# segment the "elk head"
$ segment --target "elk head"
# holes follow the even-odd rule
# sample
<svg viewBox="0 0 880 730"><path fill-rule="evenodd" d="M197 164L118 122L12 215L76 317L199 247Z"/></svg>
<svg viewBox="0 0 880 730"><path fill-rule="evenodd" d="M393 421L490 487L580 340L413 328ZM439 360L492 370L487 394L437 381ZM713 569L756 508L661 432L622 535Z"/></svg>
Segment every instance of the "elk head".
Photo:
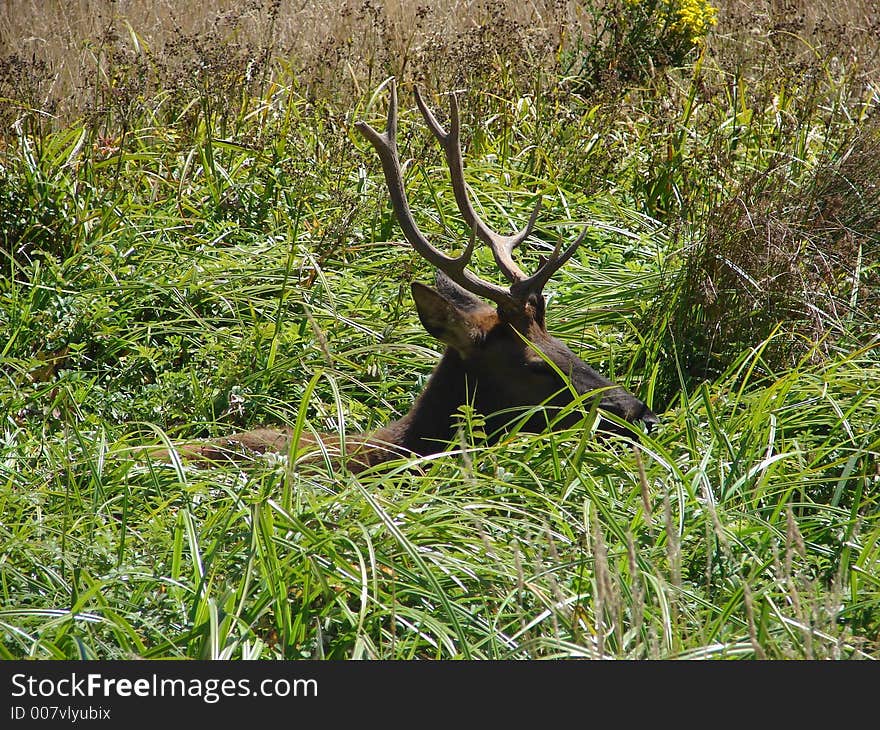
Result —
<svg viewBox="0 0 880 730"><path fill-rule="evenodd" d="M355 125L378 152L395 216L409 244L438 271L436 289L414 282L412 291L420 319L427 331L448 346L443 359L409 414L385 429L384 437L421 454L441 447L426 442L449 434L448 423L427 428L425 411L447 411L468 400L486 418L489 432L497 432L528 410L536 409L523 426L530 431L567 427L578 421L578 414L555 420L552 413L571 403L576 395L596 394L600 409L630 424L640 422L650 430L659 420L643 402L594 370L546 330L543 287L583 242L586 231L562 252L559 244L551 255L530 277L514 261L511 252L531 234L540 210L540 199L523 230L503 236L487 226L471 205L464 177L457 98L451 94L449 132L441 126L416 89L415 99L423 117L444 151L457 207L473 233L462 255L451 258L432 245L418 228L408 204L396 142L397 118L396 84L392 78L386 130L381 134L363 120ZM506 288L482 279L468 269L477 239L489 246L499 269L510 284ZM598 428L607 432L632 432L603 417Z"/></svg>

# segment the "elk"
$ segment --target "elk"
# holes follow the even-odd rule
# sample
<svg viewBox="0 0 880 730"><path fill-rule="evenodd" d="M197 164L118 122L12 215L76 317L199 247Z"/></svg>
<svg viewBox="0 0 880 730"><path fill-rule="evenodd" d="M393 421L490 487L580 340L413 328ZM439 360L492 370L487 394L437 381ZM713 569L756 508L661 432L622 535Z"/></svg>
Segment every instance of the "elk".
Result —
<svg viewBox="0 0 880 730"><path fill-rule="evenodd" d="M421 324L447 348L407 415L373 432L346 437L302 435L299 445L314 446L319 438L325 446L340 450L338 459L354 472L405 455L427 456L444 450L455 435L457 412L466 403L486 419L486 432L495 438L516 420L523 430L533 432L571 427L583 417L576 412L553 418L578 395L596 394L599 408L631 426L626 429L602 416L597 430L637 438L636 422L649 430L659 422L646 404L590 367L546 330L544 286L584 241L586 230L561 253L559 244L533 275L528 275L513 261L512 251L532 233L541 207L540 198L525 227L509 236L496 233L480 218L470 200L464 175L457 96L450 95L449 132L442 127L416 88L415 100L424 120L444 151L457 208L472 233L462 255L451 258L435 247L418 228L408 202L396 142L398 108L396 86L392 78L385 131L381 133L362 120L355 127L378 152L393 210L404 236L415 251L436 269L436 289L414 281L411 290ZM259 453L289 451L293 430L262 428L208 442L183 444L175 448L180 456L204 463L242 459ZM478 277L468 268L477 239L488 246L509 287L503 287Z"/></svg>

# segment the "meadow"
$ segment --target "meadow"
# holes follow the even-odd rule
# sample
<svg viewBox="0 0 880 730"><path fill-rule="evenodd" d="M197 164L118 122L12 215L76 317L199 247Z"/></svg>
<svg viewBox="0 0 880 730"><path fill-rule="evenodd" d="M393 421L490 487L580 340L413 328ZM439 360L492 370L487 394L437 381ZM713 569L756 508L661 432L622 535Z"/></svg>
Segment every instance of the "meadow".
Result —
<svg viewBox="0 0 880 730"><path fill-rule="evenodd" d="M880 13L872 0L837 0L820 9L807 0L479 0L422 5L406 0L197 2L8 0L0 11L0 650L2 658L729 659L880 659ZM448 92L460 92L466 173L481 214L500 231L524 225L539 194L544 214L517 259L532 270L556 243L589 230L586 242L548 285L548 329L586 361L648 403L662 424L639 442L595 438L596 415L585 398L580 425L552 435L513 431L492 442L479 415L463 407L456 440L439 456L402 459L354 475L328 457L290 453L210 469L146 459L137 447L219 436L263 424L289 425L304 433L357 433L381 426L407 411L443 350L419 324L408 285L434 280L429 266L405 243L392 213L376 154L353 126L362 119L382 130L391 76L400 86L400 148L411 206L422 229L446 252L462 251L467 239L440 152L412 101L416 84L443 117ZM474 266L484 278L499 280L488 251L477 250Z"/></svg>

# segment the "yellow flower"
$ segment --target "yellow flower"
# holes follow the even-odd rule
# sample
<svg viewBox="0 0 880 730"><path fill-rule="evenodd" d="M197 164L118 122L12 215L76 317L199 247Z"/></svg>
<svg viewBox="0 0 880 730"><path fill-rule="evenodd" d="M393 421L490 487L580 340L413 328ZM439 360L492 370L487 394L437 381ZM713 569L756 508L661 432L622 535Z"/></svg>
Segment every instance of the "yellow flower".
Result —
<svg viewBox="0 0 880 730"><path fill-rule="evenodd" d="M673 34L686 38L693 44L699 44L713 25L717 25L717 9L707 0L662 0L655 6L651 0L624 0L626 6L635 9L639 9L650 14L657 12L661 18L669 22L669 27Z"/></svg>
<svg viewBox="0 0 880 730"><path fill-rule="evenodd" d="M677 17L671 28L676 31L689 37L694 44L700 43L711 27L717 24L717 9L706 0L670 0L668 13Z"/></svg>

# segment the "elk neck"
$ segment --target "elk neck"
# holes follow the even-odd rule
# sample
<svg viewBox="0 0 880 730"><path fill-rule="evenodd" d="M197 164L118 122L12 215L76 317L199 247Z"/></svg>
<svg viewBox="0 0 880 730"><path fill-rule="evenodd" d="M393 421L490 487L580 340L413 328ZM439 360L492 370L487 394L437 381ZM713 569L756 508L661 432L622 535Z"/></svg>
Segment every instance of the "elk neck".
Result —
<svg viewBox="0 0 880 730"><path fill-rule="evenodd" d="M454 435L455 425L454 416L460 406L471 400L477 382L471 382L464 362L458 352L452 347L448 348L430 376L424 389L415 401L407 414L374 433L375 438L399 446L402 450L424 456L439 452L445 448Z"/></svg>

